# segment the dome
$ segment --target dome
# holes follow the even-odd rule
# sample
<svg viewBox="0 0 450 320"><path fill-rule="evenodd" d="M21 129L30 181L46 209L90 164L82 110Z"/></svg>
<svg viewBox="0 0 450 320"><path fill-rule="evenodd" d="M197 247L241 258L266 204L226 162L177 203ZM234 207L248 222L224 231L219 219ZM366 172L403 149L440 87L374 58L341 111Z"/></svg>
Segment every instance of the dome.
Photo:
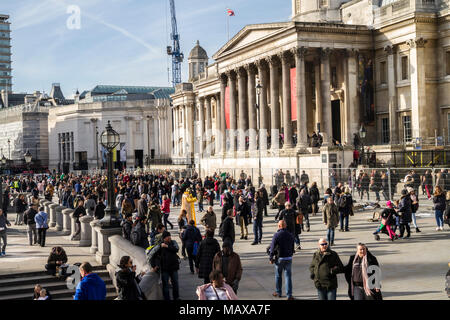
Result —
<svg viewBox="0 0 450 320"><path fill-rule="evenodd" d="M194 47L190 53L189 58L190 59L208 59L208 57L207 53L200 45L198 39L195 47Z"/></svg>

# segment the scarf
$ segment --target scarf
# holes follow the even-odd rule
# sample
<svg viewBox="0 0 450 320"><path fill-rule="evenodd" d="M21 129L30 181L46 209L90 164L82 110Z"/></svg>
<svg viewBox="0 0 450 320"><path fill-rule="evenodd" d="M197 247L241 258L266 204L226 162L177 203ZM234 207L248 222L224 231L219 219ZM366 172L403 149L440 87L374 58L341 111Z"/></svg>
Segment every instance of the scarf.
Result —
<svg viewBox="0 0 450 320"><path fill-rule="evenodd" d="M371 296L372 294L370 289L368 286L368 276L367 271L368 267L367 254L368 256L367 252L366 255L362 258L361 265L361 272L363 280L363 284L364 290L367 296ZM353 281L351 281L351 285L352 295L354 294L353 291L354 287L353 285ZM358 255L356 254L352 265L355 263L358 258Z"/></svg>

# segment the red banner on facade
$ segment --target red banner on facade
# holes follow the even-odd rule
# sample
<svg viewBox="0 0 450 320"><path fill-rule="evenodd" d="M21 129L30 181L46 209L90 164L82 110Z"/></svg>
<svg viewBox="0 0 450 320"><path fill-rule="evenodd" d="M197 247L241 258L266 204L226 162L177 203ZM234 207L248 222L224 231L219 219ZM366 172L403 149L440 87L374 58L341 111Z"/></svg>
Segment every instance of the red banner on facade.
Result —
<svg viewBox="0 0 450 320"><path fill-rule="evenodd" d="M230 91L229 87L226 87L225 92L225 115L226 125L226 129L230 129Z"/></svg>
<svg viewBox="0 0 450 320"><path fill-rule="evenodd" d="M291 120L293 121L297 121L297 96L296 91L297 93L296 72L296 68L292 68L290 71L291 89Z"/></svg>

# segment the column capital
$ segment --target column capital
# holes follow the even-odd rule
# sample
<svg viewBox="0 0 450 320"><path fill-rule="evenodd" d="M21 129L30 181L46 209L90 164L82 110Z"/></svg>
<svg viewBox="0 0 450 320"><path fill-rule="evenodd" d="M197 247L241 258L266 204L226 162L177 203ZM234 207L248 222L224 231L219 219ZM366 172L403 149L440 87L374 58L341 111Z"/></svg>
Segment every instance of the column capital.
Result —
<svg viewBox="0 0 450 320"><path fill-rule="evenodd" d="M229 69L225 71L225 74L228 79L231 80L235 78L235 71L233 69Z"/></svg>
<svg viewBox="0 0 450 320"><path fill-rule="evenodd" d="M321 48L320 53L321 58L322 60L327 59L329 59L330 55L332 51L331 49L327 47L328 48Z"/></svg>
<svg viewBox="0 0 450 320"><path fill-rule="evenodd" d="M271 55L267 57L266 60L268 63L270 67L275 67L279 66L279 61L276 57L278 56L276 55Z"/></svg>
<svg viewBox="0 0 450 320"><path fill-rule="evenodd" d="M414 48L424 48L426 43L428 42L428 41L424 39L421 37L422 38L411 39L406 41L406 43L411 49Z"/></svg>
<svg viewBox="0 0 450 320"><path fill-rule="evenodd" d="M392 55L396 53L396 46L394 45L387 45L384 47L384 51L388 54L386 55Z"/></svg>
<svg viewBox="0 0 450 320"><path fill-rule="evenodd" d="M219 79L220 83L226 85L228 80L227 77L228 76L224 73L223 73L219 75Z"/></svg>
<svg viewBox="0 0 450 320"><path fill-rule="evenodd" d="M254 74L256 73L254 69L254 66L252 64L248 63L243 66L243 67L246 71L249 76Z"/></svg>
<svg viewBox="0 0 450 320"><path fill-rule="evenodd" d="M290 50L293 55L297 58L304 59L308 51L308 48L302 46L300 47L293 48Z"/></svg>
<svg viewBox="0 0 450 320"><path fill-rule="evenodd" d="M237 77L238 79L245 78L246 76L246 71L245 66L241 67L237 70Z"/></svg>
<svg viewBox="0 0 450 320"><path fill-rule="evenodd" d="M256 60L254 63L257 68L260 69L264 67L265 63L266 60L264 59L259 59L261 60Z"/></svg>
<svg viewBox="0 0 450 320"><path fill-rule="evenodd" d="M283 64L288 63L290 58L291 58L290 54L290 50L288 51L282 51L278 53L277 54L278 57Z"/></svg>

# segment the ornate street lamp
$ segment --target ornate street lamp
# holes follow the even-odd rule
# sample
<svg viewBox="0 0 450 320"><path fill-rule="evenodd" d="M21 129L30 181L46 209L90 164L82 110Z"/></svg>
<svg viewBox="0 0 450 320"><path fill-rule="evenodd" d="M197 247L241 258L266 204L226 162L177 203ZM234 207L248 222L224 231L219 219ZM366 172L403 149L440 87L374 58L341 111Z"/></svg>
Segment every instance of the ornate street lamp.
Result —
<svg viewBox="0 0 450 320"><path fill-rule="evenodd" d="M1 159L1 162L3 166L5 166L7 162L7 160L4 155L3 155Z"/></svg>
<svg viewBox="0 0 450 320"><path fill-rule="evenodd" d="M362 122L359 132L361 138L362 150L362 158L363 162L365 160L364 157L364 141L366 137L367 131L363 123Z"/></svg>
<svg viewBox="0 0 450 320"><path fill-rule="evenodd" d="M27 152L24 155L25 161L27 165L28 169L28 173L30 176L31 172L30 174L31 169L30 168L32 159L32 155L27 148Z"/></svg>
<svg viewBox="0 0 450 320"><path fill-rule="evenodd" d="M107 160L107 167L108 191L107 189L108 199L107 207L105 210L105 216L100 222L101 228L111 228L118 227L120 223L118 216L118 211L115 205L114 179L113 168L113 151L120 143L120 136L112 127L109 120L105 130L101 135L100 141L102 146L106 149L108 153Z"/></svg>
<svg viewBox="0 0 450 320"><path fill-rule="evenodd" d="M261 185L263 180L261 168L261 135L260 130L261 132L260 113L260 98L262 90L263 87L261 85L259 81L258 82L256 86L257 102L256 108L257 110L258 136L258 176L259 174L258 181L258 189Z"/></svg>

